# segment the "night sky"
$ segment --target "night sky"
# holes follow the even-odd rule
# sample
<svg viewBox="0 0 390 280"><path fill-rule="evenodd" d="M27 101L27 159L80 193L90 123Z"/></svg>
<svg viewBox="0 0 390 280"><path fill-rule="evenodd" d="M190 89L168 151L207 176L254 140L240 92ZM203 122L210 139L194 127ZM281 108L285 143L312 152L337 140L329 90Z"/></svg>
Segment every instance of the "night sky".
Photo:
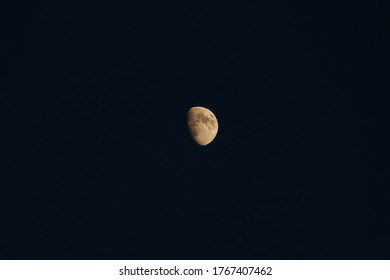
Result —
<svg viewBox="0 0 390 280"><path fill-rule="evenodd" d="M2 46L2 89L9 103L2 119L9 135L7 165L3 172L14 178L3 181L0 193L2 208L0 259L25 259L390 259L390 181L389 52L390 48L389 7L386 3L325 1L268 1L225 3L147 1L99 2L42 1L34 4L20 4L16 17L9 21L6 34L9 38ZM186 113L191 106L203 106L213 110L219 122L219 134L209 146L201 147L192 140L186 125Z"/></svg>

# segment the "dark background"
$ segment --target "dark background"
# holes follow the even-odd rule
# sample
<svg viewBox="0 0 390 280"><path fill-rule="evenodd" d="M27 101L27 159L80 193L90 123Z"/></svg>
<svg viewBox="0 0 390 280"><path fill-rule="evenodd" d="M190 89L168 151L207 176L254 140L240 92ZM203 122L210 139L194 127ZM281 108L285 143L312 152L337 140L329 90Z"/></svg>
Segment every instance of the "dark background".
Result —
<svg viewBox="0 0 390 280"><path fill-rule="evenodd" d="M18 5L15 16L5 22L6 31L2 46L2 86L7 108L3 112L4 136L11 136L5 147L6 163L1 190L1 229L0 258L23 259L390 259L389 92L388 88L390 33L388 4L368 2L294 1L260 1L256 3L212 3L205 1L170 3L163 1L134 3L43 1ZM186 125L186 113L191 106L209 107L217 116L220 127L216 140L206 147L197 146L190 137Z"/></svg>

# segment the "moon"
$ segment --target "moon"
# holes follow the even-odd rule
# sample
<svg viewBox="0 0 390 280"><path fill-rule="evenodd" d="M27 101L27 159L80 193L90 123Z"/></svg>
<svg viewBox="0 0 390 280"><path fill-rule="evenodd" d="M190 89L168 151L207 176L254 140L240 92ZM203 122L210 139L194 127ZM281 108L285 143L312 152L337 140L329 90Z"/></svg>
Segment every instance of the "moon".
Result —
<svg viewBox="0 0 390 280"><path fill-rule="evenodd" d="M198 145L205 146L212 142L216 136L218 132L218 122L216 117L213 112L206 108L201 106L197 106L189 109L187 116L187 123L189 131L193 139Z"/></svg>

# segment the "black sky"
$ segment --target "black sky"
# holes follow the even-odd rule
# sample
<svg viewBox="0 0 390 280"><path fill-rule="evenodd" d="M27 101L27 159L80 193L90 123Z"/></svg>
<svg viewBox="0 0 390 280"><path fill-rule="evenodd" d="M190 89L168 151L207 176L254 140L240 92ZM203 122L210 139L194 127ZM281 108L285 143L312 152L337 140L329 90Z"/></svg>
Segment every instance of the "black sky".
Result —
<svg viewBox="0 0 390 280"><path fill-rule="evenodd" d="M390 258L389 97L389 8L385 3L316 1L304 2L262 1L258 3L176 3L97 3L43 2L36 4L21 4L16 17L9 21L3 52L2 86L10 104L4 118L6 127L11 129L10 156L5 173L17 169L14 178L1 186L3 211L0 258L27 259L384 259ZM217 116L220 127L218 136L209 146L199 147L192 141L186 127L186 112L191 106L209 107Z"/></svg>

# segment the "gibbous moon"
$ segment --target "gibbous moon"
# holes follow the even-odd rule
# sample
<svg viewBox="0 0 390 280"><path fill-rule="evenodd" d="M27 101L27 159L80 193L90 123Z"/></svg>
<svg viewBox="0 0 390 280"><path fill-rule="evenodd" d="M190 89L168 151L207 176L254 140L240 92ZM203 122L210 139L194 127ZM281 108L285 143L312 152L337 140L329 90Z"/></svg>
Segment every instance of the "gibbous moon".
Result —
<svg viewBox="0 0 390 280"><path fill-rule="evenodd" d="M189 131L192 137L196 143L202 146L207 145L213 141L217 134L218 130L218 122L214 114L208 109L203 107L197 106L198 107L193 107L188 111L187 116L187 123Z"/></svg>

